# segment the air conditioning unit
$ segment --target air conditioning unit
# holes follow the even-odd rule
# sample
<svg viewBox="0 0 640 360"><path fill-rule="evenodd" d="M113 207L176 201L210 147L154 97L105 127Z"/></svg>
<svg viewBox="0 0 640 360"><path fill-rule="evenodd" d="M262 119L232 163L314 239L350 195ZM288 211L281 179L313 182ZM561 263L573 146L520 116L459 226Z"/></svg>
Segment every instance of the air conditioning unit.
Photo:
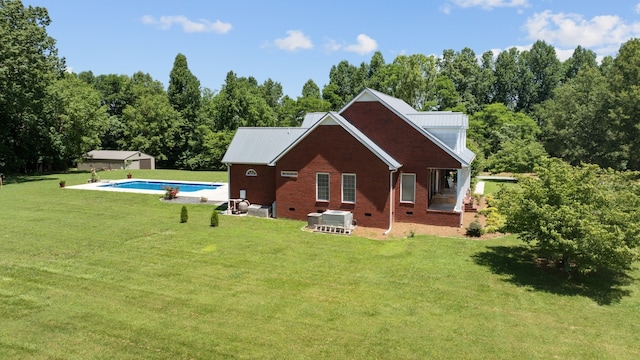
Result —
<svg viewBox="0 0 640 360"><path fill-rule="evenodd" d="M331 226L342 227L346 229L352 229L353 215L350 211L331 210L327 210L322 213L322 225Z"/></svg>

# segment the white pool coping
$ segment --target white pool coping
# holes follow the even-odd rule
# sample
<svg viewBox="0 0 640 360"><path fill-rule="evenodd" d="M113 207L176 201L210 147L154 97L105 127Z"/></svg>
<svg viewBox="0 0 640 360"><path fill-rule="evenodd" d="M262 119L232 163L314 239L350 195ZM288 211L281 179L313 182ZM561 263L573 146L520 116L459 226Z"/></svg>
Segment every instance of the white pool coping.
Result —
<svg viewBox="0 0 640 360"><path fill-rule="evenodd" d="M178 197L184 197L201 198L206 197L208 201L221 202L228 202L228 184L220 182L185 181L150 179L142 179L136 178L134 179L108 180L102 180L98 182L69 186L64 187L69 189L92 190L134 193L164 195L165 194L165 190L152 190L132 189L112 187L105 187L100 185L134 181L148 181L159 182L193 184L205 184L218 185L219 187L213 190L201 190L190 192L178 192Z"/></svg>

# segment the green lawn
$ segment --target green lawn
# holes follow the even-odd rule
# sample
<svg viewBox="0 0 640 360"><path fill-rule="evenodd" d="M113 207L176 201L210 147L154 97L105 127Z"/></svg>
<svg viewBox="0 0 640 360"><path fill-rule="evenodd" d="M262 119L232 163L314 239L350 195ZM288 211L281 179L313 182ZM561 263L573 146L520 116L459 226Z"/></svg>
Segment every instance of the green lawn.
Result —
<svg viewBox="0 0 640 360"><path fill-rule="evenodd" d="M488 180L484 179L486 180L479 180L484 182L485 183L484 194L493 194L500 190L503 187L512 187L517 186L517 183L513 181L497 180Z"/></svg>
<svg viewBox="0 0 640 360"><path fill-rule="evenodd" d="M243 217L220 216L220 228L209 227L212 205L188 205L189 222L180 224L181 205L161 202L157 196L58 188L58 180L64 178L69 186L87 181L87 173L33 177L9 178L0 191L0 359L452 359L640 359L640 300L637 269L630 278L609 277L572 281L540 271L531 263L531 255L514 236L485 241L420 236L386 241L303 232L304 222ZM224 181L227 173L165 171L134 171L135 178ZM99 172L102 179L125 178L125 171Z"/></svg>

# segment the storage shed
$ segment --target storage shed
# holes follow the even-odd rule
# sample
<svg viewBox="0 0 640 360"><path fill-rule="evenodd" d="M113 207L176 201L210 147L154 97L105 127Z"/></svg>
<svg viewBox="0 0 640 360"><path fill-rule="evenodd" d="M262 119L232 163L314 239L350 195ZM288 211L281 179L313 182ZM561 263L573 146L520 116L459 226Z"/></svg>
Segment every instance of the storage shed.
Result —
<svg viewBox="0 0 640 360"><path fill-rule="evenodd" d="M94 150L87 153L82 162L78 164L77 169L80 170L89 170L93 168L99 170L130 169L155 169L155 159L153 156L137 151L102 150Z"/></svg>

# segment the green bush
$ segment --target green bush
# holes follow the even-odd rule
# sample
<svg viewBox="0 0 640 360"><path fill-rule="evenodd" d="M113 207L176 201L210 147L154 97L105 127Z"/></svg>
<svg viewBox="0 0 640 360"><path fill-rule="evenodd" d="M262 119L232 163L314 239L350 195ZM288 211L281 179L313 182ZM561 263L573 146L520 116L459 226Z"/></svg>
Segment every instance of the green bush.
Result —
<svg viewBox="0 0 640 360"><path fill-rule="evenodd" d="M210 223L211 227L217 227L219 224L218 212L215 210L214 209L211 216Z"/></svg>
<svg viewBox="0 0 640 360"><path fill-rule="evenodd" d="M183 205L181 211L181 223L186 223L188 220L188 213L186 205Z"/></svg>
<svg viewBox="0 0 640 360"><path fill-rule="evenodd" d="M483 232L483 228L481 224L479 222L475 221L474 220L466 229L466 235L472 237L478 237L482 236Z"/></svg>

